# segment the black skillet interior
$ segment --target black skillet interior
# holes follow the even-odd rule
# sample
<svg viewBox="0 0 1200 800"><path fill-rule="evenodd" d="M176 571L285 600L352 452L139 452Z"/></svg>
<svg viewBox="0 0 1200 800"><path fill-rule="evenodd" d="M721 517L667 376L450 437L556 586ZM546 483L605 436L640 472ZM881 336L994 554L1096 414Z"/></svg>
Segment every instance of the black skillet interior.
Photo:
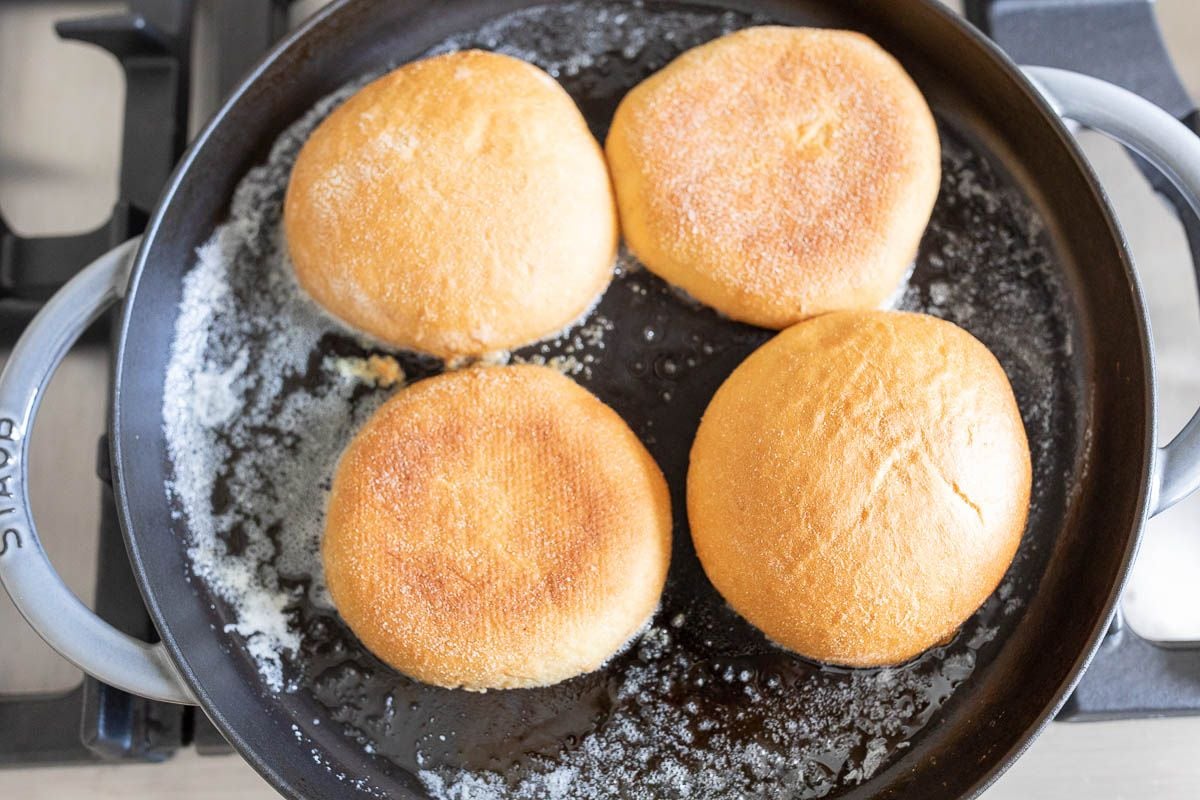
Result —
<svg viewBox="0 0 1200 800"><path fill-rule="evenodd" d="M578 378L620 412L646 441L672 484L677 521L673 568L659 624L673 640L667 664L653 646L636 648L602 672L547 690L470 695L421 687L395 675L363 651L335 618L310 607L299 608L307 639L294 668L300 691L275 695L266 692L236 637L221 633L224 611L196 584L185 584L184 527L170 517L162 486L172 471L163 441L161 396L182 277L197 247L223 219L233 186L282 130L320 97L359 75L410 59L455 32L466 45L537 50L623 12L647 13L634 6L581 4L470 34L523 3L389 3L338 3L248 84L192 153L152 228L126 314L114 425L122 509L140 579L160 629L208 711L247 758L288 794L324 796L356 786L398 796L418 788L409 771L440 766L504 769L568 747L647 697L621 697L622 679L649 666L672 679L648 690L657 706L677 711L693 701L695 728L682 743L674 723L660 733L679 765L702 770L713 766L699 755L734 738L774 745L811 734L775 724L810 717L811 683L844 687L847 707L862 701L861 680L891 680L890 675L822 671L773 649L724 607L703 578L688 543L682 492L688 448L700 414L716 386L767 334L689 305L644 271L621 275L596 312L613 322L604 354ZM852 709L839 720L849 738L833 743L824 759L746 769L745 780L773 796L958 796L981 786L1055 705L1101 630L1138 527L1149 432L1143 332L1124 257L1091 181L1061 135L994 54L933 5L906 4L903 11L869 3L726 3L768 21L853 28L873 36L905 63L931 102L942 128L945 172L941 197L903 305L947 316L975 333L997 354L1014 382L1035 454L1035 502L1029 530L1002 596L993 599L949 647L905 667L933 692L887 695L900 705ZM600 138L623 91L684 49L748 18L705 11L713 22L684 35L644 41L632 59L620 52L563 70L557 77L579 102ZM623 772L622 795L644 785L653 765ZM738 720L718 738L702 721ZM656 797L682 791L679 782L656 786ZM346 340L328 346L349 353L357 346Z"/></svg>

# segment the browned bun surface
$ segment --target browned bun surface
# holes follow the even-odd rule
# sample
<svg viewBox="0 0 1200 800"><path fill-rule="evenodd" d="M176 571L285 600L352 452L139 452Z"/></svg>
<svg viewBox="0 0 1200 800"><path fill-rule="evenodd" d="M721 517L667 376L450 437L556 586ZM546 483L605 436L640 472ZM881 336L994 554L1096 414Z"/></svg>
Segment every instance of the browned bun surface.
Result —
<svg viewBox="0 0 1200 800"><path fill-rule="evenodd" d="M919 90L897 62L866 36L846 31L759 26L736 32L688 51L634 88L619 105L606 143L626 244L651 271L736 320L777 329L830 310L880 307L895 292L914 257L939 189L940 147L934 119Z"/></svg>
<svg viewBox="0 0 1200 800"><path fill-rule="evenodd" d="M548 74L518 59L478 50L443 55L404 65L364 87L324 120L305 143L294 166L285 200L284 223L288 247L300 285L328 311L346 323L392 345L445 357L475 355L520 346L558 332L585 312L610 281L618 238L616 210L604 156L571 98Z"/></svg>
<svg viewBox="0 0 1200 800"><path fill-rule="evenodd" d="M368 648L399 671L430 684L478 690L548 685L598 668L644 625L657 607L667 571L671 540L670 502L664 478L649 453L616 413L573 381L546 367L514 366L466 369L421 381L399 392L376 412L345 450L334 477L322 547L326 579L339 613Z"/></svg>
<svg viewBox="0 0 1200 800"><path fill-rule="evenodd" d="M887 312L842 312L825 315L787 329L747 358L717 391L704 415L692 449L687 488L688 514L696 550L709 578L733 608L780 645L814 660L849 666L875 666L900 663L951 636L997 586L1016 552L1026 522L1031 488L1031 463L1025 432L1009 382L997 360L977 339L949 322L918 314Z"/></svg>

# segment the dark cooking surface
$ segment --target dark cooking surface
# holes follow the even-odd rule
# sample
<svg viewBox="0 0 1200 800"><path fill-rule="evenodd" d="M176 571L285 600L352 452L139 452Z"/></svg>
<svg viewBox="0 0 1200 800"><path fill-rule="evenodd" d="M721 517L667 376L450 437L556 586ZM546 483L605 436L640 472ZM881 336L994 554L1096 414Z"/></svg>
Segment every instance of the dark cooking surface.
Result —
<svg viewBox="0 0 1200 800"><path fill-rule="evenodd" d="M867 0L731 0L727 5L757 11L789 24L823 24L862 30L894 53L917 80L944 126L950 156L954 137L987 154L989 163L955 171L954 231L941 232L943 281L920 273L924 298L952 316L974 309L965 324L983 337L1013 373L1037 451L1040 498L1035 525L1014 576L1018 607L1000 618L996 637L980 645L973 670L927 726L865 783L844 793L849 798L958 797L978 793L1017 755L1059 705L1103 634L1131 556L1144 510L1152 433L1147 336L1127 257L1092 179L1063 129L1004 60L936 3L881 4ZM163 640L210 717L249 762L289 797L340 796L354 785L394 797L415 796L419 786L385 758L366 752L304 688L293 694L271 694L236 636L221 628L228 617L195 580L186 584L186 530L163 500L163 483L173 476L163 424L164 375L186 274L195 262L195 251L227 216L234 187L290 123L337 87L388 63L412 59L447 36L526 5L520 0L356 0L336 3L256 71L186 158L147 233L122 319L112 431L118 505L138 580ZM648 410L678 431L686 426L687 407L674 392L667 407ZM1044 412L1055 416L1054 429L1072 432L1061 440L1039 439L1033 419ZM732 354L717 354L688 374L716 381L716 363ZM971 250L973 240L1005 255L999 267ZM1023 338L989 327L988 317L1020 326ZM1016 213L1023 195L1046 223ZM893 676L864 674L879 684L914 673L897 669ZM998 195L981 189L996 178L1010 189ZM356 700L353 675L337 704ZM822 676L814 692L850 679ZM823 710L810 705L792 719L802 722ZM619 665L634 674L640 655L633 653ZM753 779L740 764L726 771L732 778ZM660 457L666 440L660 429L652 446ZM666 726L672 742L684 739L678 727ZM605 336L613 342L632 333L615 329ZM634 761L636 748L609 762ZM1038 389L1054 388L1046 403L1039 402ZM662 49L666 36L642 44ZM704 624L697 614L681 630ZM574 25L568 33L587 34L586 25ZM938 267L929 251L923 269ZM420 725L401 708L396 717ZM1029 235L1045 247L1024 247Z"/></svg>
<svg viewBox="0 0 1200 800"><path fill-rule="evenodd" d="M626 713L646 701L639 697L616 698L629 667L658 662L671 685L653 694L679 706L693 702L693 748L704 748L706 719L747 738L763 737L763 722L785 710L804 718L804 684L815 676L847 686L847 704L853 692L848 671L820 668L778 650L726 606L702 574L687 532L684 493L688 449L706 402L728 373L771 333L729 321L682 299L647 271L619 276L596 311L615 325L604 339L606 350L578 380L619 411L649 447L671 484L676 527L672 569L657 624L675 640L668 659L636 646L602 671L552 688L475 694L437 689L400 677L365 651L336 617L308 605L300 677L302 697L310 692L319 716L347 724L346 733L363 737L378 752L408 769L453 765L476 769L503 769L531 755L553 756L608 720L617 705ZM1066 323L1047 250L1038 244L1036 218L1000 174L957 136L943 129L944 177L941 197L902 308L934 312L964 326L987 344L1006 367L1021 405L1034 456L1034 503L1026 537L1000 597L993 597L953 643L902 668L927 677L938 687L931 695L904 694L880 712L892 718L889 745L903 740L922 727L970 668L944 666L945 657L973 653L979 663L987 660L1017 620L1056 535L1064 488L1072 484L1078 432L1071 423L1078 390L1065 352ZM845 747L847 759L802 765L809 792L821 794L862 764L870 737L865 726ZM739 677L747 670L760 697L747 698L742 679L729 680L730 671ZM686 619L678 629L669 624L677 613ZM664 729L664 746L679 731ZM574 94L579 83L564 81ZM517 352L539 354L537 346ZM337 349L352 352L348 341Z"/></svg>
<svg viewBox="0 0 1200 800"><path fill-rule="evenodd" d="M745 737L763 737L762 722L784 710L804 718L804 684L815 675L850 686L850 673L817 667L778 650L726 606L706 580L695 557L686 526L684 490L688 450L704 406L724 377L769 334L682 301L660 280L642 270L618 278L596 311L615 324L589 377L576 377L621 413L648 445L671 484L676 527L672 567L658 622L675 641L661 673L672 681L666 691L650 690L673 704L699 703L693 722L696 748L703 748L705 719ZM946 174L941 197L902 308L936 311L969 329L998 355L1015 386L1033 448L1035 497L1028 532L1004 588L1010 604L994 596L950 646L904 667L940 683L941 692L903 694L881 712L894 720L888 744L901 741L923 725L959 681L955 668L943 670L943 656L969 653L986 662L1019 616L1056 534L1064 489L1071 484L1077 435L1071 410L1078 390L1061 349L1067 332L1046 251L1033 243L1029 211L1016 194L972 193L978 188L1005 185L989 166L952 134L944 134ZM307 606L299 702L312 697L318 717L348 724L346 730L407 769L452 765L478 769L503 769L531 755L553 756L605 722L618 704L627 713L645 700L615 697L629 667L658 660L635 647L602 671L552 688L475 694L437 689L400 677L365 651L335 616ZM802 764L805 785L813 795L828 791L846 773L861 768L870 736L861 731L844 746L848 758ZM739 675L748 670L761 697L747 698L741 678L729 681L728 672ZM680 629L668 624L677 613L686 616ZM679 733L665 728L663 746ZM1000 629L991 645L989 627Z"/></svg>
<svg viewBox="0 0 1200 800"><path fill-rule="evenodd" d="M553 763L563 749L574 750L593 732L628 723L654 735L646 768L608 766L620 786L648 783L658 797L682 795L681 783L659 776L656 761L665 757L695 773L730 767L710 755L755 743L787 757L744 776L762 790L816 797L869 777L932 720L955 688L996 654L1034 588L1060 524L1065 489L1074 483L1080 433L1073 410L1079 401L1065 296L1037 213L992 157L942 120L944 183L902 308L932 312L961 324L985 342L1001 361L1014 384L1034 453L1034 503L1026 539L1003 587L965 627L956 640L895 671L825 670L778 650L726 607L701 573L687 533L684 497L687 454L702 411L718 385L770 332L726 320L672 292L664 283L629 261L590 318L607 320L603 351L594 349L576 378L619 411L650 448L671 484L677 531L670 578L654 634L598 672L551 688L475 694L428 687L400 676L366 652L336 616L303 595L293 606L303 632L300 654L286 660L285 676L299 688L277 699L299 719L339 731L367 748L387 771L450 767L507 772ZM706 23L673 26L671 38L650 38L635 47L619 31L635 29L621 6L591 5L495 22L479 33L455 37L456 46L500 49L542 62L578 101L601 140L616 103L627 89L682 50L747 22L744 16L709 14ZM329 334L309 363L308 390L330 379L319 367L324 355L352 356L370 353L351 337ZM525 359L583 356L570 336L515 353ZM260 290L262 266L252 259L239 261L234 293L248 298ZM579 39L606 26L617 45L583 64L571 57L594 44ZM217 484L219 506L245 494L231 474ZM433 373L436 364L400 355L410 379ZM265 228L254 252L270 251L273 229ZM282 185L261 201L273 209L280 200ZM235 551L243 546L235 525L228 540ZM287 576L304 587L304 576Z"/></svg>

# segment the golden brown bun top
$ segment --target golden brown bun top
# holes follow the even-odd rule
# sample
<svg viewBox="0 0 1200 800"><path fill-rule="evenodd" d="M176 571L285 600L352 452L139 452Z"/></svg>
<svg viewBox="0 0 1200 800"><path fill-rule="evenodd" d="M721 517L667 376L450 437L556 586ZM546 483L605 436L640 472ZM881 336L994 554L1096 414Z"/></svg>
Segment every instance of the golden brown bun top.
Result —
<svg viewBox="0 0 1200 800"><path fill-rule="evenodd" d="M789 328L751 355L718 390L705 414L693 447L688 482L688 510L695 545L708 576L730 604L774 641L811 659L854 667L900 663L950 636L999 584L1020 542L1030 502L1031 464L1025 432L1008 380L994 356L968 333L950 323L925 315L889 312L844 312L825 315Z"/></svg>
<svg viewBox="0 0 1200 800"><path fill-rule="evenodd" d="M846 31L759 26L733 33L688 51L634 88L619 105L606 145L627 244L651 270L734 319L778 329L815 314L845 308L878 308L896 289L913 258L939 189L940 149L934 120L919 90L897 62L866 36Z"/></svg>
<svg viewBox="0 0 1200 800"><path fill-rule="evenodd" d="M434 685L478 689L547 685L597 668L646 622L658 604L669 561L671 533L670 502L665 482L654 460L617 414L580 386L548 367L516 366L463 370L420 381L391 398L353 439L339 463L329 503L323 551L327 582L339 612L368 648L399 671Z"/></svg>
<svg viewBox="0 0 1200 800"><path fill-rule="evenodd" d="M550 76L524 61L493 53L466 50L401 66L357 92L317 127L300 152L287 191L284 222L289 249L300 284L333 315L387 343L440 356L475 355L522 345L558 332L582 314L610 281L618 236L615 205L602 152L572 100Z"/></svg>

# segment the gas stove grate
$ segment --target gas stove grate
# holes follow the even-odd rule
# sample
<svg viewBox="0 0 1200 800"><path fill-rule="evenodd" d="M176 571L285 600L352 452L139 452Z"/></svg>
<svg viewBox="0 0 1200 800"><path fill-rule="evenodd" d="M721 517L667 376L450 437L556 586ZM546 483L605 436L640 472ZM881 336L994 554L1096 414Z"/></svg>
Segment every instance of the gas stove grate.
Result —
<svg viewBox="0 0 1200 800"><path fill-rule="evenodd" d="M61 237L20 237L0 219L0 342L11 345L45 300L91 260L144 229L159 195L186 146L190 119L195 0L130 0L127 13L59 22L55 29L61 37L95 44L110 53L121 63L127 88L118 199L109 220L92 231ZM195 709L141 699L85 676L81 685L65 693L0 697L0 766L106 761L163 761L182 746L193 745L202 753L230 752L228 746L204 715ZM129 565L111 488L106 439L99 442L97 471L103 483L95 607L98 614L121 630L148 641L157 638ZM216 79L222 97L286 29L289 0L221 0L210 7L219 61ZM109 327L107 317L92 327L88 338L103 341Z"/></svg>

